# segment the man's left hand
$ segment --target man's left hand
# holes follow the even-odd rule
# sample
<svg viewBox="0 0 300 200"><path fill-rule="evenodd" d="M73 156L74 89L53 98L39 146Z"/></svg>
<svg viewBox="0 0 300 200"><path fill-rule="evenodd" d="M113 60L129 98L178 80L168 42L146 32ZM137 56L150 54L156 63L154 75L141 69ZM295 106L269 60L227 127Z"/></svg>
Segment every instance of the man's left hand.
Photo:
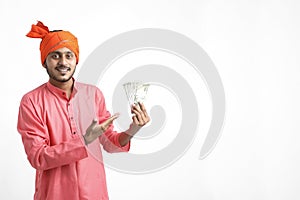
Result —
<svg viewBox="0 0 300 200"><path fill-rule="evenodd" d="M143 103L139 102L138 105L134 104L131 108L131 112L133 115L132 119L134 124L139 126L140 127L141 127L145 125L150 121L150 117L149 117L147 112Z"/></svg>

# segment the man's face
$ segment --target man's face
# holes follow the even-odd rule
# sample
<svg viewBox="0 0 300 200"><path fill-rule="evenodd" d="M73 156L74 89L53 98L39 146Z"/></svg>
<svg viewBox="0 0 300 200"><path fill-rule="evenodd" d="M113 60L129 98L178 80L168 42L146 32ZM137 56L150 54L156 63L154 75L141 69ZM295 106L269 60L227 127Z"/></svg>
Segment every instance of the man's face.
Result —
<svg viewBox="0 0 300 200"><path fill-rule="evenodd" d="M74 53L69 49L65 47L58 49L48 54L44 65L43 65L47 70L47 72L50 78L50 82L54 82L59 84L64 83L70 81L75 71L76 67L76 57Z"/></svg>

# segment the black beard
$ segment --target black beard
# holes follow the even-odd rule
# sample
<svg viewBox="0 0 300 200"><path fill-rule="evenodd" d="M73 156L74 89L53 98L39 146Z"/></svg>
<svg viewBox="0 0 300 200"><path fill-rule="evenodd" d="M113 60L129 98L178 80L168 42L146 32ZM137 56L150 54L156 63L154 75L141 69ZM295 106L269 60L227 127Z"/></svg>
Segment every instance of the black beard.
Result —
<svg viewBox="0 0 300 200"><path fill-rule="evenodd" d="M76 67L70 77L68 79L64 79L62 80L57 78L49 72L48 67L46 64L46 70L50 78L52 78L54 80L62 83L67 82L72 78L75 72ZM63 66L63 67L65 66L61 65L56 68L58 68Z"/></svg>

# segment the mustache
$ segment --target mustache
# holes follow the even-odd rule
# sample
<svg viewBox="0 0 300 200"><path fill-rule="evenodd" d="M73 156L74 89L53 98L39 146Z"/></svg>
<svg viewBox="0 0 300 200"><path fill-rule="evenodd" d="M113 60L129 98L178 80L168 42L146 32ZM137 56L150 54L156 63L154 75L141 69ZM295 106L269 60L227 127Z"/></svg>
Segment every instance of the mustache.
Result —
<svg viewBox="0 0 300 200"><path fill-rule="evenodd" d="M57 65L59 66L55 67L55 69L66 69L67 68L69 72L71 69L71 68L64 65Z"/></svg>

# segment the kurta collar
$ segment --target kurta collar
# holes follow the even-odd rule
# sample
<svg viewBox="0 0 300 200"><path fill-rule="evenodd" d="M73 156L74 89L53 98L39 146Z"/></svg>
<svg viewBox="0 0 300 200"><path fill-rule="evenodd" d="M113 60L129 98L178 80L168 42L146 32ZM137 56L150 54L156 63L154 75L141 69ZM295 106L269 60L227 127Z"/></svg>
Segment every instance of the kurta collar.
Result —
<svg viewBox="0 0 300 200"><path fill-rule="evenodd" d="M73 80L73 88L70 98L68 99L67 95L65 91L51 84L49 80L47 83L47 88L54 94L62 98L69 100L72 99L77 92L77 83L74 78L72 78Z"/></svg>

